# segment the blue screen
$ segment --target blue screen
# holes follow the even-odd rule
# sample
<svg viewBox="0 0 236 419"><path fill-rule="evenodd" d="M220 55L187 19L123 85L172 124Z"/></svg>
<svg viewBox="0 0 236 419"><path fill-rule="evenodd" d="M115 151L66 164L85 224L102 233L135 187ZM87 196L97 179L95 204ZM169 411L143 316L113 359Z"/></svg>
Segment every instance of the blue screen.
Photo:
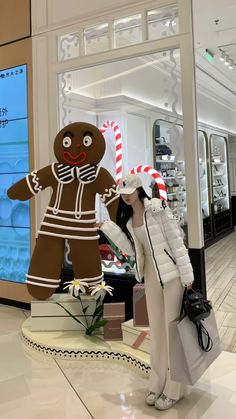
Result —
<svg viewBox="0 0 236 419"><path fill-rule="evenodd" d="M27 80L27 65L22 65L0 71L0 278L6 280L18 282L25 282L25 275L28 269L30 257L30 214L28 201L12 201L7 196L7 189L13 184L28 174L29 170L28 126Z"/></svg>

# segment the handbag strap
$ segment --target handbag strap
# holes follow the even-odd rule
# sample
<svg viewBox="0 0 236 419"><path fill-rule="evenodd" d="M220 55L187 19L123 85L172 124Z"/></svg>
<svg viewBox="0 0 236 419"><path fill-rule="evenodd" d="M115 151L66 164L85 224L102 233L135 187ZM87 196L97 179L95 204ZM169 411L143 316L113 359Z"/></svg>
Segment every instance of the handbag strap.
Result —
<svg viewBox="0 0 236 419"><path fill-rule="evenodd" d="M213 342L207 330L204 326L202 322L200 320L196 322L194 322L196 326L197 330L198 337L198 341L199 345L204 352L208 352L212 349L213 345Z"/></svg>
<svg viewBox="0 0 236 419"><path fill-rule="evenodd" d="M185 286L182 300L182 303L180 312L180 316L179 317L181 321L186 315L184 305L185 297L187 293L187 289Z"/></svg>

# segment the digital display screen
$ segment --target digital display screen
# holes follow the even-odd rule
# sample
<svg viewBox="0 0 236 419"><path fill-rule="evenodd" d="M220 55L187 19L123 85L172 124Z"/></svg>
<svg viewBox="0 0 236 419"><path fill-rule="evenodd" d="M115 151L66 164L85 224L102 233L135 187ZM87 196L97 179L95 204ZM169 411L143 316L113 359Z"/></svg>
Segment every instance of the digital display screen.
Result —
<svg viewBox="0 0 236 419"><path fill-rule="evenodd" d="M27 274L30 257L30 220L29 201L16 201L10 200L7 196L7 191L10 186L28 174L29 170L28 124L27 81L27 65L25 64L0 71L0 279L18 282L25 282L25 274Z"/></svg>

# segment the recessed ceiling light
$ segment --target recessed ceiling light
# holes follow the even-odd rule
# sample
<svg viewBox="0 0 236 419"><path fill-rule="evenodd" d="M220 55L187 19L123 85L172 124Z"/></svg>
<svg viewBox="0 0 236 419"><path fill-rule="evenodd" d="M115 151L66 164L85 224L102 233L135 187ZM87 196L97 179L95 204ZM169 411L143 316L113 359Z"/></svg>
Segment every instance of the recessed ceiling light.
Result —
<svg viewBox="0 0 236 419"><path fill-rule="evenodd" d="M232 59L230 59L228 68L231 70L233 69L234 64Z"/></svg>
<svg viewBox="0 0 236 419"><path fill-rule="evenodd" d="M222 50L220 57L219 58L220 61L224 62L225 58L225 54Z"/></svg>
<svg viewBox="0 0 236 419"><path fill-rule="evenodd" d="M173 19L168 19L166 21L165 19L164 25L167 27L173 26L171 27L176 26L176 21Z"/></svg>
<svg viewBox="0 0 236 419"><path fill-rule="evenodd" d="M229 56L226 55L225 58L224 64L227 66L229 66Z"/></svg>

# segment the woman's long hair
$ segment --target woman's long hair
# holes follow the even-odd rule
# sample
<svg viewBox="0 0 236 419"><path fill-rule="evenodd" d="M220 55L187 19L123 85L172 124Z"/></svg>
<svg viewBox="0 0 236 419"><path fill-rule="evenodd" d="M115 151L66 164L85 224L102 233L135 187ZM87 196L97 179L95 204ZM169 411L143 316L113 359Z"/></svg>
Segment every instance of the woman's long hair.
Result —
<svg viewBox="0 0 236 419"><path fill-rule="evenodd" d="M127 229L126 225L128 221L132 216L133 214L133 210L131 205L127 205L120 196L119 200L118 211L117 209L116 223L122 230L133 245L133 241L128 230ZM144 198L151 199L146 193L143 187L138 187L137 190L139 199L143 201Z"/></svg>

